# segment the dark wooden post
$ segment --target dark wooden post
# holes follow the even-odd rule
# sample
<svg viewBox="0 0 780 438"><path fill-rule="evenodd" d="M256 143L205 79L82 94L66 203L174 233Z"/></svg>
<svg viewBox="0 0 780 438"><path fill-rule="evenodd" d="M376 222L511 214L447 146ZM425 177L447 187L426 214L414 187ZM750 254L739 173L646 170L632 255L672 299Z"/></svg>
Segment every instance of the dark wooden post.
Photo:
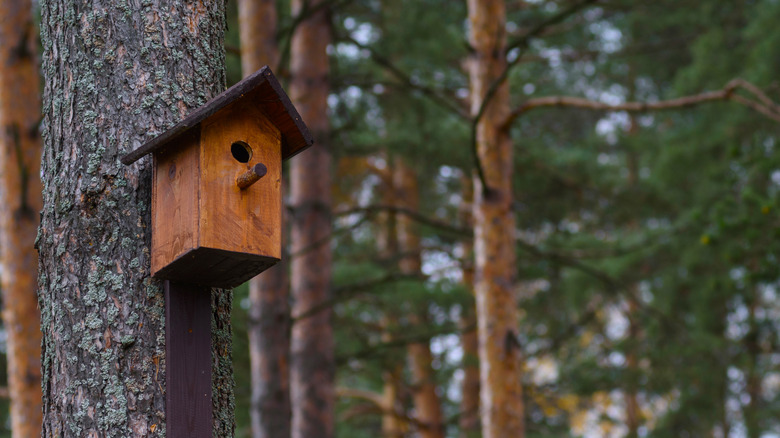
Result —
<svg viewBox="0 0 780 438"><path fill-rule="evenodd" d="M166 429L168 438L210 438L212 434L211 324L211 316L210 287L184 284L165 280L166 322Z"/></svg>

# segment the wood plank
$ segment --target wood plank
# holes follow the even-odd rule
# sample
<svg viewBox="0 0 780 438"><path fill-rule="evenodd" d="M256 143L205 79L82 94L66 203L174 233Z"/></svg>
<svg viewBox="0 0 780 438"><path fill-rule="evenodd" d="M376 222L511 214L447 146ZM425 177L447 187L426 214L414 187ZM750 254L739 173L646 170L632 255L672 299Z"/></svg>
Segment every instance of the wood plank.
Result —
<svg viewBox="0 0 780 438"><path fill-rule="evenodd" d="M164 149L155 154L152 195L152 244L151 267L153 275L182 255L198 247L198 224L199 220L198 203L200 163L198 154L200 137L198 129L190 131L174 141L173 147Z"/></svg>
<svg viewBox="0 0 780 438"><path fill-rule="evenodd" d="M273 125L251 102L239 101L203 122L201 130L200 221L199 246L235 252L254 254L277 259L281 258L281 172L280 133ZM259 163L265 164L268 173L253 185L242 190L235 183L237 177ZM245 143L252 149L251 159L246 163L239 163L231 154L231 144L239 141Z"/></svg>
<svg viewBox="0 0 780 438"><path fill-rule="evenodd" d="M164 285L166 304L166 431L169 438L211 438L213 413L212 400L211 355L211 289L207 286L196 286L166 281Z"/></svg>
<svg viewBox="0 0 780 438"><path fill-rule="evenodd" d="M181 256L155 274L155 278L178 281L185 281L189 283L224 288L233 288L243 283L277 263L280 259L257 255L226 251L217 249L201 247Z"/></svg>
<svg viewBox="0 0 780 438"><path fill-rule="evenodd" d="M194 128L208 118L239 99L249 101L265 113L274 125L281 131L283 140L283 159L287 159L307 148L313 143L313 137L280 84L267 65L244 79L191 113L184 119L168 130L139 147L121 158L121 162L126 165L131 164L148 154L156 151L177 137Z"/></svg>

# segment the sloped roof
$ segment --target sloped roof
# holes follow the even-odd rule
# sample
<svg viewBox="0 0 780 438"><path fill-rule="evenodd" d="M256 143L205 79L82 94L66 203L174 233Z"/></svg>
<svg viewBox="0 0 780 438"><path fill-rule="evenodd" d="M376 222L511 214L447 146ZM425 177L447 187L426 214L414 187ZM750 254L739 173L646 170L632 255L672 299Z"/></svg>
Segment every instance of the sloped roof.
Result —
<svg viewBox="0 0 780 438"><path fill-rule="evenodd" d="M148 154L156 151L174 139L193 128L197 127L201 122L233 102L247 95L255 101L258 106L274 125L280 130L282 138L282 159L288 159L310 146L313 142L312 136L295 108L268 66L266 66L242 80L188 115L187 117L166 131L121 158L121 162L126 165L131 164Z"/></svg>

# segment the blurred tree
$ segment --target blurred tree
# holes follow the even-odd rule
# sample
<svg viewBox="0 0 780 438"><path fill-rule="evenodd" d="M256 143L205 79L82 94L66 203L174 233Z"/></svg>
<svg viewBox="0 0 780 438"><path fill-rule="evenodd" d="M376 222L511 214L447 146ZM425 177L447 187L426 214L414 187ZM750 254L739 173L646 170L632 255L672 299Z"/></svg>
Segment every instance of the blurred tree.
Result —
<svg viewBox="0 0 780 438"><path fill-rule="evenodd" d="M479 266L501 267L502 296L518 300L501 306L508 316L499 348L525 357L524 366L497 387L522 380L525 436L718 436L731 435L759 436L778 427L773 411L778 408L777 335L776 241L779 165L774 154L778 114L776 5L770 1L711 2L555 0L505 3L505 13L492 10L486 46L466 40L468 32L481 30L468 19L467 4L440 0L348 1L331 0L308 10L329 6L333 39L329 47L329 143L334 160L332 232L326 233L333 252L333 295L302 315L333 308L338 388L336 436L353 438L411 433L418 420L411 367L399 374L399 362L413 345L431 345L431 377L436 381L445 436L456 436L468 423L474 392L466 390L469 342L469 250L473 227L460 211L470 197L461 182L481 167L488 186L476 185L474 213L491 201L501 205L501 231L494 236L505 256L477 262L474 281L489 284ZM422 275L413 278L397 271L403 251L385 248L379 241L388 221L409 220L418 226ZM422 203L404 207L386 197L382 173L391 172L397 159L415 169ZM488 240L478 234L473 241L477 255L486 253ZM474 79L479 67L496 64L490 75ZM425 321L410 325L409 317L426 309ZM487 177L495 169L503 171L500 185ZM477 9L497 2L470 2L472 16ZM298 19L287 16L280 28L289 30ZM493 132L495 141L489 149L484 139ZM502 197L490 198L494 184ZM500 403L519 412L518 404Z"/></svg>
<svg viewBox="0 0 780 438"><path fill-rule="evenodd" d="M287 262L287 254L283 254L281 262L249 282L249 312L250 316L249 337L252 382L251 415L253 436L257 438L290 437L290 418L291 414L289 384L290 319ZM276 68L279 59L277 43L277 10L274 0L238 0L238 18L240 30L241 62L242 72L245 77L266 65ZM287 239L286 211L282 208L283 249ZM282 192L286 191L286 182L282 181Z"/></svg>
<svg viewBox="0 0 780 438"><path fill-rule="evenodd" d="M2 157L0 173L0 262L2 269L3 325L7 336L8 386L11 403L11 427L14 437L28 437L40 435L41 427L41 348L40 316L37 308L36 283L38 269L36 253L33 244L37 231L41 206L40 160L41 148L38 127L40 119L40 98L37 62L36 26L30 1L21 0L0 1L0 68L0 153Z"/></svg>
<svg viewBox="0 0 780 438"><path fill-rule="evenodd" d="M331 38L330 19L327 2L323 0L315 1L294 0L292 4L293 16L302 18L292 35L290 62L290 95L301 116L306 122L317 144L292 161L290 175L292 213L291 218L291 289L294 322L292 327L290 384L292 408L292 437L297 438L329 438L334 436L334 344L330 308L321 306L331 298L331 159L327 97L329 93L329 64L327 50ZM315 313L299 318L314 309Z"/></svg>
<svg viewBox="0 0 780 438"><path fill-rule="evenodd" d="M474 182L475 295L479 345L482 436L486 438L509 436L521 438L525 436L522 379L521 347L518 336L518 316L516 296L515 225L513 210L512 177L513 164L512 143L508 131L502 127L509 111L509 87L502 75L507 66L506 53L506 8L503 0L471 0L467 2L469 10L469 41L473 48L472 57L468 60L471 92L471 111L475 121L475 158L478 164Z"/></svg>

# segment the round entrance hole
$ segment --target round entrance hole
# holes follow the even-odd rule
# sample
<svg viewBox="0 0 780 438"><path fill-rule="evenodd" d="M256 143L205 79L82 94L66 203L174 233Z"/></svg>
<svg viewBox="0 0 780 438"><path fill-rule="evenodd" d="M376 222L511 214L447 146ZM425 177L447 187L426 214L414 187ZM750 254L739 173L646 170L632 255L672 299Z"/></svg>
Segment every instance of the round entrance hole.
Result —
<svg viewBox="0 0 780 438"><path fill-rule="evenodd" d="M248 163L252 156L252 150L250 146L246 143L242 141L236 141L231 146L231 151L232 155L238 162L243 163Z"/></svg>

